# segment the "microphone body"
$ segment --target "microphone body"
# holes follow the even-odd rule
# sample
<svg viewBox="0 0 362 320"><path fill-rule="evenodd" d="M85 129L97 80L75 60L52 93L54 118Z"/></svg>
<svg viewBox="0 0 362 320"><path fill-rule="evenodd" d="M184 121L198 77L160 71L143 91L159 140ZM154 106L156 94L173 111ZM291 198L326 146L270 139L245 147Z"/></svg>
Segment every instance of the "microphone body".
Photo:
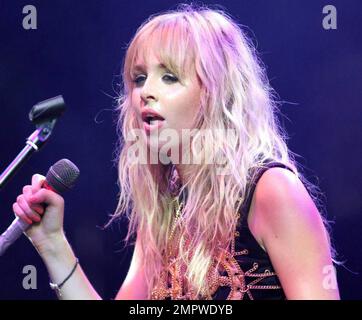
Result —
<svg viewBox="0 0 362 320"><path fill-rule="evenodd" d="M0 237L0 256L3 255L10 245L16 241L23 233L25 231L29 228L30 225L26 222L22 220L17 217L18 218L15 218L11 224L7 229Z"/></svg>
<svg viewBox="0 0 362 320"><path fill-rule="evenodd" d="M70 161L66 159L62 159L52 166L47 173L46 179L41 187L60 194L69 189L72 188L79 175L79 169ZM0 256L3 255L10 245L14 243L31 225L24 221L16 217L11 224L4 233L0 235Z"/></svg>

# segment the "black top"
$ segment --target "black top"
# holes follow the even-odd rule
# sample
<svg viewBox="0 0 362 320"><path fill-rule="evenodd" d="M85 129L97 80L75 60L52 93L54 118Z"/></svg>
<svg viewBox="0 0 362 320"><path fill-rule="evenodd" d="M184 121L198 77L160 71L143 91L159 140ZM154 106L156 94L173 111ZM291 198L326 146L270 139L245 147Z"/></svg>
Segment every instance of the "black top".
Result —
<svg viewBox="0 0 362 320"><path fill-rule="evenodd" d="M263 167L252 170L250 181L246 189L246 199L241 207L236 211L238 220L236 228L234 229L235 235L228 250L221 249L217 256L213 259L213 263L207 275L207 285L210 291L207 297L197 297L194 292L187 289L185 285L184 272L184 267L178 259L171 259L167 267L161 273L159 282L152 291L152 299L211 299L218 300L233 299L237 300L248 299L284 299L286 298L268 255L261 247L250 231L247 220L253 196L257 183L264 172L270 168L275 167L279 167L287 169L293 172L293 170L281 163L269 159L263 163ZM180 201L186 201L187 197L187 189L182 194Z"/></svg>
<svg viewBox="0 0 362 320"><path fill-rule="evenodd" d="M243 205L239 210L240 215L240 219L236 229L234 248L231 248L232 257L229 258L230 265L233 265L232 261L234 257L234 265L238 270L237 274L231 274L227 267L221 274L230 281L229 285L220 286L212 297L217 300L230 298L230 294L232 290L239 292L238 299L285 299L285 295L281 286L278 278L274 270L268 254L262 249L250 231L247 220L253 196L257 183L264 172L273 167L279 167L287 169L293 172L293 170L281 163L272 161L265 164L265 168L258 168L258 171L254 173L252 181L247 188L247 198ZM235 275L238 280L238 286L230 285L231 283L235 283Z"/></svg>

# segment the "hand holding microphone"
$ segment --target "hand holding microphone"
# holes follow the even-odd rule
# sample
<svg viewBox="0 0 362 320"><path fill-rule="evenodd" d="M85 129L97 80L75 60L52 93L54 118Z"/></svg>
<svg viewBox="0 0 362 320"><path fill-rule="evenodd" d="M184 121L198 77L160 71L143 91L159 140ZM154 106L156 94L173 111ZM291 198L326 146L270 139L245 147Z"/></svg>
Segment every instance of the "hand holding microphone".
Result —
<svg viewBox="0 0 362 320"><path fill-rule="evenodd" d="M59 161L50 168L46 176L34 175L32 179L32 185L24 186L22 194L17 197L17 201L13 205L13 211L17 217L10 226L0 237L0 256L24 231L38 251L41 251L44 246L54 238L58 236L63 236L64 201L60 194L72 188L79 175L79 170L70 160L64 159Z"/></svg>

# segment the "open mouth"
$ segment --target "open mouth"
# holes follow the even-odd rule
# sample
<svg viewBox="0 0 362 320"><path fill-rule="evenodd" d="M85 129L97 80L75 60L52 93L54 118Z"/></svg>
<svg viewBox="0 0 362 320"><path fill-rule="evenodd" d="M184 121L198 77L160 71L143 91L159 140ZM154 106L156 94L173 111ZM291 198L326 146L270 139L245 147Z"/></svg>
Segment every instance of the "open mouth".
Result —
<svg viewBox="0 0 362 320"><path fill-rule="evenodd" d="M159 123L160 121L164 121L164 118L161 117L156 115L147 115L143 117L143 121L150 125L155 125Z"/></svg>
<svg viewBox="0 0 362 320"><path fill-rule="evenodd" d="M165 119L158 114L152 110L147 110L149 111L144 110L146 111L142 112L142 120L144 124L144 128L147 133L149 133L153 130L158 129L162 127L165 120Z"/></svg>

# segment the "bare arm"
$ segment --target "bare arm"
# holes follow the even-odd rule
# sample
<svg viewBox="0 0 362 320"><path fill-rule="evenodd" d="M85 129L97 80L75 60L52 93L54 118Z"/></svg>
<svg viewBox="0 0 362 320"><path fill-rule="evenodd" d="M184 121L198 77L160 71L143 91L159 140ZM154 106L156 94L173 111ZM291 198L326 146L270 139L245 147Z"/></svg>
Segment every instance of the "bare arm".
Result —
<svg viewBox="0 0 362 320"><path fill-rule="evenodd" d="M49 190L41 189L42 184L46 177L39 175L34 175L32 179L32 185L24 186L22 194L17 197L17 201L13 205L14 213L21 219L32 225L26 232L26 234L42 258L48 270L52 282L59 285L71 272L75 264L76 258L69 244L64 235L63 229L64 201L61 196ZM60 299L69 300L101 299L90 283L79 265L78 265L71 277L62 285ZM41 204L47 204L46 209Z"/></svg>
<svg viewBox="0 0 362 320"><path fill-rule="evenodd" d="M53 283L60 284L71 272L75 264L76 258L65 236L59 236L46 245L46 249L39 247L37 249L41 256L47 268L50 278ZM61 300L100 300L101 298L89 281L79 264L72 275L65 283L60 290L61 294L57 296Z"/></svg>
<svg viewBox="0 0 362 320"><path fill-rule="evenodd" d="M287 170L279 168L273 168L266 171L260 179L256 187L253 214L250 221L250 226L253 233L260 241L268 253L288 299L339 299L339 293L330 252L329 238L319 213L313 201L301 181L292 173Z"/></svg>
<svg viewBox="0 0 362 320"><path fill-rule="evenodd" d="M141 246L140 242L140 238L138 235L136 242L129 270L125 279L116 297L117 300L146 300L148 292L147 289L147 285L144 272L144 269L142 265L143 260Z"/></svg>
<svg viewBox="0 0 362 320"><path fill-rule="evenodd" d="M34 175L32 179L32 185L23 187L23 193L18 196L17 200L13 205L14 213L21 219L32 225L25 233L31 241L46 265L51 281L56 284L62 283L72 271L76 261L76 257L63 232L64 201L62 197L50 190L40 189L45 177L39 175ZM119 299L147 299L146 281L143 275L141 250L140 249L140 241L138 236L130 268L126 278L116 298ZM101 298L89 281L79 264L74 272L61 288L58 298L64 300L99 300ZM45 211L41 204L47 204Z"/></svg>

